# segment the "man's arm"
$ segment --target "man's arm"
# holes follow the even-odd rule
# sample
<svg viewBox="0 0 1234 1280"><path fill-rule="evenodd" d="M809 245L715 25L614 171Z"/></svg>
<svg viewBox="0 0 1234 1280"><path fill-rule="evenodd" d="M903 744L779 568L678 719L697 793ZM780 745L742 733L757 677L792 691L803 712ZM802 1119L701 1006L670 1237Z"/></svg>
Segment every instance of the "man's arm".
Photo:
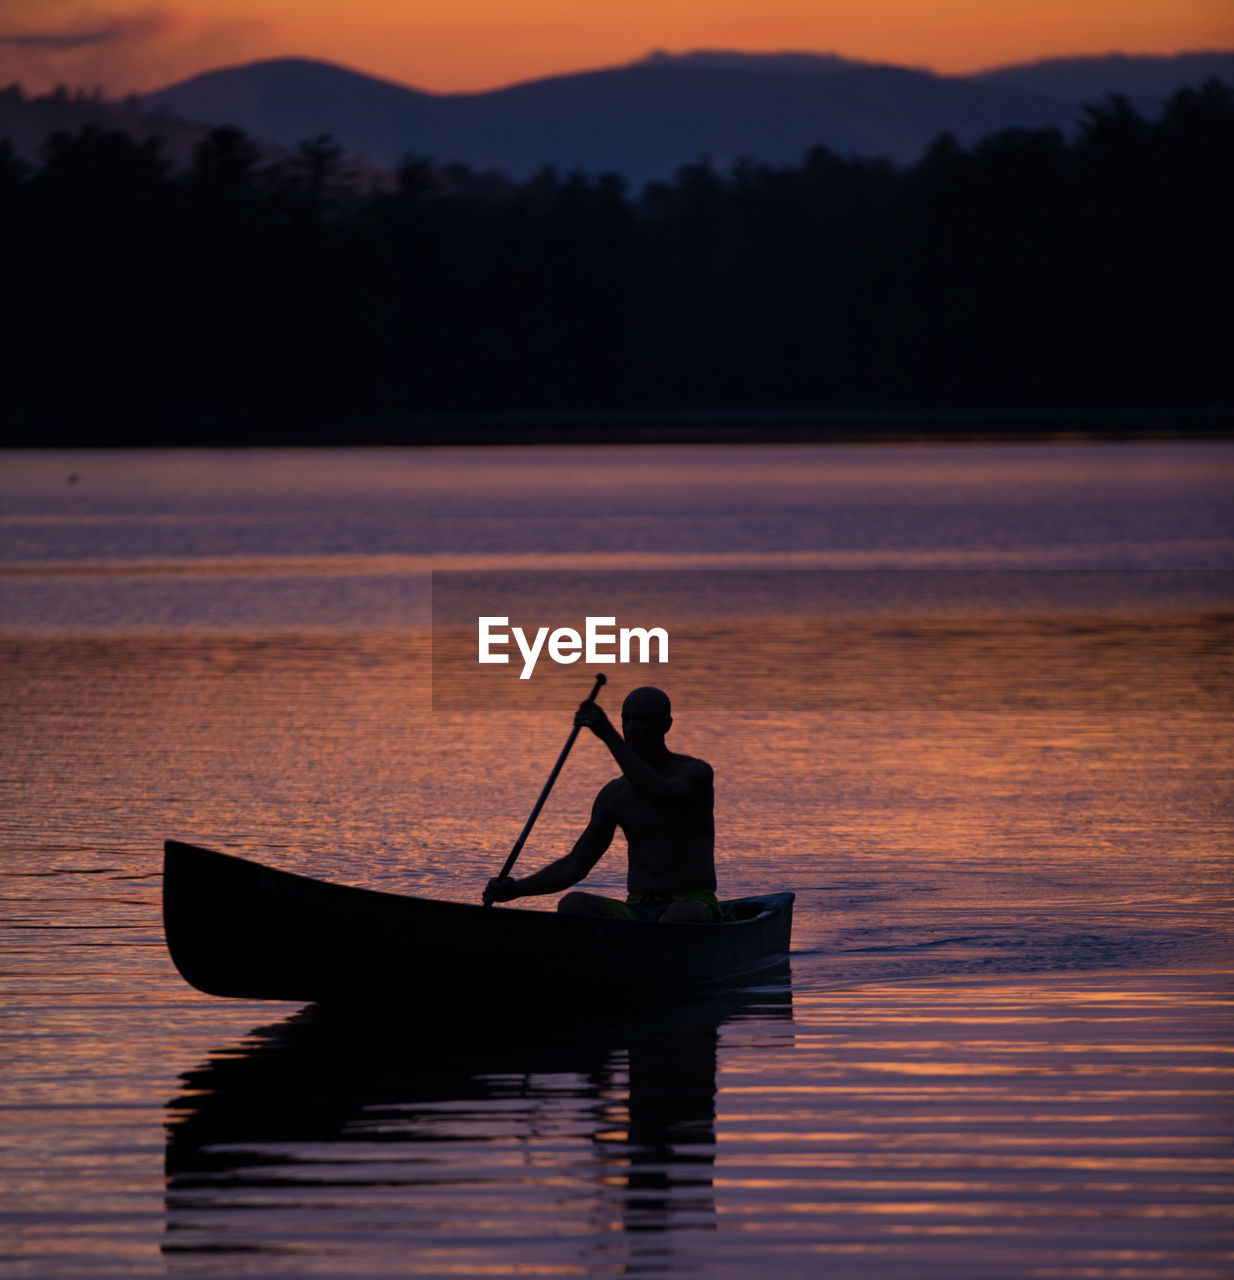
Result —
<svg viewBox="0 0 1234 1280"><path fill-rule="evenodd" d="M691 801L701 797L712 783L712 768L703 761L692 761L677 773L666 777L658 773L630 748L602 708L593 703L583 703L576 712L575 724L587 726L605 745L639 797L651 805L670 805Z"/></svg>
<svg viewBox="0 0 1234 1280"><path fill-rule="evenodd" d="M615 834L616 822L603 803L603 789L594 802L590 821L568 854L529 876L517 879L513 877L491 879L485 889L483 899L485 903L509 901L519 897L556 893L571 887L586 877L610 845Z"/></svg>

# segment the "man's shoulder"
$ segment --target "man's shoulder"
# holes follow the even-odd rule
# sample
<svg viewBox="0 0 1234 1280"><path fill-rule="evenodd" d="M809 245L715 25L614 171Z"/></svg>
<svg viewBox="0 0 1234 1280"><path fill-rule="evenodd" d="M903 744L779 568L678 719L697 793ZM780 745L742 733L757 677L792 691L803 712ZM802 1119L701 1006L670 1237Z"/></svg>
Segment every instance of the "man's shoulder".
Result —
<svg viewBox="0 0 1234 1280"><path fill-rule="evenodd" d="M713 769L708 762L694 757L673 753L670 758L671 766L663 775L673 780L676 786L684 788L678 796L678 802L699 803L710 803L714 790ZM637 789L624 775L619 775L605 784L597 794L593 806L593 812L620 820L645 803L639 797Z"/></svg>
<svg viewBox="0 0 1234 1280"><path fill-rule="evenodd" d="M672 753L670 757L672 775L684 776L694 780L711 782L713 776L713 769L709 763L701 759L682 754ZM598 796L615 795L634 790L633 786L624 775L618 775L602 787Z"/></svg>
<svg viewBox="0 0 1234 1280"><path fill-rule="evenodd" d="M673 758L675 769L679 774L702 780L710 780L713 776L712 766L704 760L686 755L674 754Z"/></svg>
<svg viewBox="0 0 1234 1280"><path fill-rule="evenodd" d="M619 775L603 785L596 796L593 807L598 808L603 808L620 802L623 797L627 792L633 795L633 790L624 776Z"/></svg>

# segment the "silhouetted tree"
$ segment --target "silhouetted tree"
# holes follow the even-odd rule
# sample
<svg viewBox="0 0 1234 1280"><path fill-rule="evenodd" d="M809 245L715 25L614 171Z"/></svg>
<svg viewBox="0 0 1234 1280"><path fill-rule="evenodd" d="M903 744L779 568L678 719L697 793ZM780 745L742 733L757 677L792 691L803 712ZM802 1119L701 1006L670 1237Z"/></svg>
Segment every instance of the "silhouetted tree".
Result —
<svg viewBox="0 0 1234 1280"><path fill-rule="evenodd" d="M416 203L438 192L440 187L432 162L426 158L408 155L404 158L396 169L393 197L401 204L406 205Z"/></svg>
<svg viewBox="0 0 1234 1280"><path fill-rule="evenodd" d="M329 135L320 135L315 138L303 141L296 147L282 172L286 192L297 211L311 223L317 224L342 212L357 199L358 179L341 145Z"/></svg>
<svg viewBox="0 0 1234 1280"><path fill-rule="evenodd" d="M14 146L6 139L0 139L0 207L7 211L11 209L17 193L29 178L32 169L20 156Z"/></svg>
<svg viewBox="0 0 1234 1280"><path fill-rule="evenodd" d="M214 209L232 207L248 202L256 196L261 153L256 143L239 129L225 126L211 131L195 148L191 165L186 176L186 182L195 197Z"/></svg>
<svg viewBox="0 0 1234 1280"><path fill-rule="evenodd" d="M238 129L210 130L177 174L158 144L97 127L55 134L33 168L0 144L0 289L9 315L21 318L2 354L6 410L36 419L113 414L146 442L174 441L182 421L200 438L243 438L256 421L268 439L312 439L353 414L379 410L485 408L1018 407L1229 403L1233 329L1226 291L1234 266L1234 93L1216 81L1176 94L1152 122L1117 97L1089 108L1074 139L1052 130L1008 130L967 147L944 135L908 169L813 148L797 165L743 161L723 173L704 159L632 194L618 176L544 171L524 182L410 156L386 182L367 191L336 141L312 138L274 164Z"/></svg>

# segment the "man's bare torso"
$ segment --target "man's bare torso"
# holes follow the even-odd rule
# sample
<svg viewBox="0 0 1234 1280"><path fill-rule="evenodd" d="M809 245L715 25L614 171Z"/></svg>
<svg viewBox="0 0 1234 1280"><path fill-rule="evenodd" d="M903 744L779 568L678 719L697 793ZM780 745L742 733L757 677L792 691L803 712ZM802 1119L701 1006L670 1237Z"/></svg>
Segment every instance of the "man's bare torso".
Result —
<svg viewBox="0 0 1234 1280"><path fill-rule="evenodd" d="M675 892L716 889L714 862L714 794L711 768L705 761L674 753L662 774L687 778L691 784L687 797L672 803L651 804L638 795L633 786L623 775L607 783L597 797L595 809L622 829L628 844L628 891L632 893Z"/></svg>

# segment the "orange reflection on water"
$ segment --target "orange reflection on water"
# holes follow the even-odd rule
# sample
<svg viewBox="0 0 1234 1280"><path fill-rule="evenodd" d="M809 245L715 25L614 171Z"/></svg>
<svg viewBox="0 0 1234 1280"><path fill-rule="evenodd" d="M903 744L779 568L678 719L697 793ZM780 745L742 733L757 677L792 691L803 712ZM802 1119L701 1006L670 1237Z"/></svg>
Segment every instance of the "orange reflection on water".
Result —
<svg viewBox="0 0 1234 1280"><path fill-rule="evenodd" d="M102 1236L142 1232L135 1205L162 1225L162 1102L179 1098L172 1120L248 1098L250 1106L187 1146L183 1217L199 1263L221 1244L273 1268L301 1266L316 1232L347 1234L361 1218L400 1273L567 1273L646 1263L629 1242L671 1243L698 1274L761 1275L791 1244L793 1264L902 1259L905 1277L1005 1276L1024 1257L1082 1272L1094 1248L1119 1243L1153 1275L1202 1274L1205 1256L1229 1240L1229 979L1215 913L1228 896L1228 834L1211 813L1229 772L1227 620L1198 615L1106 620L1083 616L1074 635L1058 619L791 621L771 635L737 624L700 635L698 663L673 672L681 747L708 756L720 781L721 878L732 891L797 888L792 1023L752 1014L723 1026L699 1090L712 1124L660 1151L639 1140L629 1056L608 1054L597 1069L554 1070L535 1054L417 1093L379 1054L356 1056L349 1085L375 1104L332 1133L261 1128L298 1077L263 1074L261 1044L237 1038L277 1012L211 1002L183 987L165 958L158 918L158 849L163 836L180 835L335 879L467 900L501 862L562 742L555 700L525 717L503 708L431 713L424 632L5 637L0 653L24 678L0 686L4 713L22 727L21 773L2 779L11 933L33 1035L9 1037L7 1092L26 1111L0 1170L24 1207L54 1216L69 1194L99 1206ZM580 743L524 856L529 869L568 847L612 761ZM29 1227L22 1253L74 1259L94 1237L45 1220ZM210 1172L228 1150L267 1161L230 1183ZM209 1055L218 1089L176 1081ZM709 651L726 683L724 701L704 696ZM622 858L610 854L592 881L618 889Z"/></svg>

